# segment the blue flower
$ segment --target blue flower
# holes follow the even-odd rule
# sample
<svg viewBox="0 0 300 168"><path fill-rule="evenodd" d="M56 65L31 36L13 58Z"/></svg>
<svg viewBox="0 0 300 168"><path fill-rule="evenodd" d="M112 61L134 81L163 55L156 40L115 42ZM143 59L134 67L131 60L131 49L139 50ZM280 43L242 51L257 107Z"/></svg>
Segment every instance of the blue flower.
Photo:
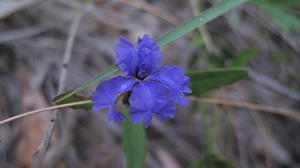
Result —
<svg viewBox="0 0 300 168"><path fill-rule="evenodd" d="M96 89L92 96L93 110L99 110L106 107L109 107L108 120L118 122L122 121L125 117L121 112L117 112L114 107L117 98L120 94L125 92L129 94L129 100L130 108L129 113L131 120L135 123L144 123L144 127L148 127L152 118L154 116L161 120L164 120L168 117L175 117L176 103L185 106L190 105L183 93L191 93L189 86L190 80L178 66L172 65L163 66L159 68L161 61L162 55L156 41L150 38L146 33L142 38L138 38L137 47L123 37L120 37L116 45L115 51L117 56L116 59L117 64L120 69L126 76L117 76L101 83Z"/></svg>

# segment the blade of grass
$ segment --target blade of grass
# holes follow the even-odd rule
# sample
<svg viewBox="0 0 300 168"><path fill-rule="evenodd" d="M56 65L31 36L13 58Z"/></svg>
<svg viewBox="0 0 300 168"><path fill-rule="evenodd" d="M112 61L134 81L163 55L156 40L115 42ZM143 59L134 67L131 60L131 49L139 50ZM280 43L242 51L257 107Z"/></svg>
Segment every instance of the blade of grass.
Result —
<svg viewBox="0 0 300 168"><path fill-rule="evenodd" d="M55 101L53 102L56 104L70 97L86 88L93 84L102 80L106 78L119 71L119 67L118 69L117 65L114 65L112 66L92 79L82 85L78 88L69 93Z"/></svg>
<svg viewBox="0 0 300 168"><path fill-rule="evenodd" d="M158 46L162 47L168 44L178 38L195 29L200 26L205 24L223 14L231 9L236 7L247 1L248 0L224 0L220 3L219 3L203 12L202 14L193 18L180 26L172 31L168 33L158 40L157 39Z"/></svg>

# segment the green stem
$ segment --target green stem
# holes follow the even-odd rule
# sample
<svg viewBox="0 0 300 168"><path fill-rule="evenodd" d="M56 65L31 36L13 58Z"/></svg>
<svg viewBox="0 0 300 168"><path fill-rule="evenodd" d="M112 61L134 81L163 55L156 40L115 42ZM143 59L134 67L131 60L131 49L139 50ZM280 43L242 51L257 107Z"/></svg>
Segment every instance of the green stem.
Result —
<svg viewBox="0 0 300 168"><path fill-rule="evenodd" d="M123 147L125 152L127 164L127 168L142 168L144 167L144 163L146 152L146 139L145 132L144 128L142 124L135 124L130 120L128 116L129 116L128 108L124 109L124 113L127 117L126 118L122 123L123 135Z"/></svg>

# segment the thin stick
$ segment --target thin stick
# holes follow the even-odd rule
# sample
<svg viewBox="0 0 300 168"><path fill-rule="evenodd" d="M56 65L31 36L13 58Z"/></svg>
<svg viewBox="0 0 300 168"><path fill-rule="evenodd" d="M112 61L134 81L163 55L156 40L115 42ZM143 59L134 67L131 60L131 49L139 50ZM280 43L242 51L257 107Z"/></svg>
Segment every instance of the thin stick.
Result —
<svg viewBox="0 0 300 168"><path fill-rule="evenodd" d="M60 75L58 93L62 92L63 91L65 87L65 83L67 75L67 71L68 67L72 54L71 54L73 47L77 30L81 19L83 16L86 9L89 4L88 2L83 8L79 9L79 10L72 23L70 27L69 34L66 44L65 50L63 58L63 62ZM51 122L50 122L45 134L36 152L34 155L34 168L38 168L41 167L41 163L46 153L50 143L51 138L53 134L57 119L58 119L58 112L59 111L55 110L52 115L51 118Z"/></svg>
<svg viewBox="0 0 300 168"><path fill-rule="evenodd" d="M0 125L16 120L21 118L31 116L31 115L47 111L61 108L75 106L77 105L88 104L92 102L89 100L86 101L83 101L71 103L59 105L53 106L48 107L36 110L31 111L17 115L0 121Z"/></svg>
<svg viewBox="0 0 300 168"><path fill-rule="evenodd" d="M202 37L204 43L208 51L213 53L217 55L220 54L220 49L214 44L208 31L207 30L206 25L202 25L204 26L198 27L198 31L199 31ZM193 14L195 16L199 15L201 11L200 4L201 2L198 0L190 0Z"/></svg>
<svg viewBox="0 0 300 168"><path fill-rule="evenodd" d="M275 114L278 114L293 118L297 118L300 119L300 113L295 112L293 111L282 109L274 108L269 106L261 105L251 103L241 102L237 102L224 100L212 99L198 98L192 97L187 98L191 101L196 101L200 102L216 104L220 104L224 105L229 106L241 107L259 111L267 112Z"/></svg>

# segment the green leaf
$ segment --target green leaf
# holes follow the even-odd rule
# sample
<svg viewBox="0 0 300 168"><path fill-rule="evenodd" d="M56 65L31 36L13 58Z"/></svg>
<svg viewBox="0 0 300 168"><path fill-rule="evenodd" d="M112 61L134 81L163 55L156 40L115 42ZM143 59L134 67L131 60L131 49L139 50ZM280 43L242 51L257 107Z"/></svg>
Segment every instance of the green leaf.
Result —
<svg viewBox="0 0 300 168"><path fill-rule="evenodd" d="M133 122L128 117L122 122L123 136L123 149L124 147L127 163L127 168L142 168L144 167L144 163L146 152L146 141L145 132L144 128L142 124L133 124ZM128 107L125 111L125 115L128 116Z"/></svg>
<svg viewBox="0 0 300 168"><path fill-rule="evenodd" d="M206 71L196 72L188 72L187 75L191 78L191 82L190 87L192 91L191 95L199 95L205 93L214 89L218 88L223 85L227 85L233 83L246 77L247 77L247 71L239 68L224 68L224 69L204 70Z"/></svg>
<svg viewBox="0 0 300 168"><path fill-rule="evenodd" d="M79 96L75 94L62 100L56 103L57 105L70 103L82 101L89 100L92 98L90 97L83 96ZM90 110L92 108L92 104L83 104L81 105L71 106L69 107L73 109L77 109ZM54 102L60 99L66 95L68 95L68 94L73 92L73 90L68 90L66 91L65 91L59 95L53 98L55 99L51 100Z"/></svg>
<svg viewBox="0 0 300 168"><path fill-rule="evenodd" d="M119 71L119 67L118 69L117 65L114 65L112 66L92 79L88 81L82 85L78 88L74 90L71 91L71 92L64 95L54 101L55 104L57 104L81 91L86 88L97 82L98 82L106 78Z"/></svg>
<svg viewBox="0 0 300 168"><path fill-rule="evenodd" d="M255 49L247 49L245 50L244 50L238 53L233 60L232 66L236 67L244 65L248 62L256 55L258 51Z"/></svg>
<svg viewBox="0 0 300 168"><path fill-rule="evenodd" d="M214 154L209 154L202 160L197 161L188 167L189 168L236 168L233 164L226 160L221 158L218 156Z"/></svg>
<svg viewBox="0 0 300 168"><path fill-rule="evenodd" d="M168 33L158 40L157 39L158 46L162 47L173 41L178 38L195 29L200 26L205 24L223 14L231 9L232 9L238 6L247 1L248 0L224 0L220 3L219 3L203 12L202 14L193 18L175 29Z"/></svg>

